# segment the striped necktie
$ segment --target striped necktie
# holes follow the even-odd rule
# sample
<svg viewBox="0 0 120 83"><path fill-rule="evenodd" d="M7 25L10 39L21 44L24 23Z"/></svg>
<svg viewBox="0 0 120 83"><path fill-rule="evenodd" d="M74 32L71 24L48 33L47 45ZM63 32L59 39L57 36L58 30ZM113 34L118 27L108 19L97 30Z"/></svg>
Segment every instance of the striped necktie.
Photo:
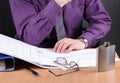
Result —
<svg viewBox="0 0 120 83"><path fill-rule="evenodd" d="M60 18L58 20L56 25L55 26L57 37L58 41L59 40L65 37L66 36L64 23L63 20L63 12L60 16Z"/></svg>

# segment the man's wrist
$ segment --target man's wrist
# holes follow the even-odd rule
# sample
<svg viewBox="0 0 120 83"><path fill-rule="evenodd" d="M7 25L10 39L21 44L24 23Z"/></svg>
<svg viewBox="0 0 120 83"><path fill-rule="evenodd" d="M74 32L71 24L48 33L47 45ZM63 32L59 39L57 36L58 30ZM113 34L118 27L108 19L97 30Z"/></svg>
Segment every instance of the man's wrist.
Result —
<svg viewBox="0 0 120 83"><path fill-rule="evenodd" d="M80 38L79 40L85 44L85 48L89 47L88 46L88 40L84 38Z"/></svg>

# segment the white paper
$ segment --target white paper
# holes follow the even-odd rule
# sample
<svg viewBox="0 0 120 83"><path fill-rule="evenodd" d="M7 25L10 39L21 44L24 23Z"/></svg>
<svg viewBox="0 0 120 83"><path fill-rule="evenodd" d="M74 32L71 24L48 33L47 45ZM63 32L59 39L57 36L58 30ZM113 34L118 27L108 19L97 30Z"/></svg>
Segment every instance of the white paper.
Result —
<svg viewBox="0 0 120 83"><path fill-rule="evenodd" d="M51 50L41 48L40 51L41 49L41 53L40 58L41 56L40 60L41 62L39 63L43 64L54 65L56 64L52 62L55 61L57 57L63 57L67 59L68 63L71 61L72 61L76 62L79 66L80 67L96 67L96 49L88 49L76 51L71 52L66 54L67 53L56 53Z"/></svg>
<svg viewBox="0 0 120 83"><path fill-rule="evenodd" d="M44 67L53 68L49 66L51 65L52 66L57 66L61 68L61 67L54 63L54 61L55 61L57 57L63 57L67 59L68 63L71 61L72 61L76 62L79 66L80 67L96 67L96 58L97 52L96 54L96 49L86 49L77 51L73 51L69 53L56 53L53 51L49 49L41 48L39 48L35 46L30 45L21 41L8 37L4 35L0 34L0 52L5 54L13 56L20 59L24 60L40 67ZM47 66L42 66L45 65Z"/></svg>

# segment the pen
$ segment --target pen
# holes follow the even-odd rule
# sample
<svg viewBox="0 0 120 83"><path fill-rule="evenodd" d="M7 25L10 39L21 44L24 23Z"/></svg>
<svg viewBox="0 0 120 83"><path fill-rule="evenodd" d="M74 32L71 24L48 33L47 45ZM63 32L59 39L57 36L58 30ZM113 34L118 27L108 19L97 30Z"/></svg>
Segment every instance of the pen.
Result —
<svg viewBox="0 0 120 83"><path fill-rule="evenodd" d="M43 65L41 66L48 67L56 67L58 66L48 65Z"/></svg>
<svg viewBox="0 0 120 83"><path fill-rule="evenodd" d="M38 77L40 76L39 73L29 67L26 66L25 68L31 72L34 73L32 74Z"/></svg>

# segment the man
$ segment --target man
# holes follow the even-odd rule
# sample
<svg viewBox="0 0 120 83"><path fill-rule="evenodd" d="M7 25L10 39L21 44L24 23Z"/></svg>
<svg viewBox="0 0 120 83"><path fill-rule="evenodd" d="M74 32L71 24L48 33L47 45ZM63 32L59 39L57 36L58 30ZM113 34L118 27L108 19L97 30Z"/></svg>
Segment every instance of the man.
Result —
<svg viewBox="0 0 120 83"><path fill-rule="evenodd" d="M22 41L36 46L50 48L52 47L55 52L63 53L64 52L69 52L73 50L80 50L88 47L92 47L102 38L109 32L111 24L111 20L110 17L104 8L101 2L101 0L8 0L10 1L10 5L14 21L14 23L16 27L16 38ZM66 34L62 39L58 40L57 35L58 34L55 27L56 27L57 23L60 18L61 15L63 15L63 21L65 29L65 34ZM84 33L82 33L82 25L83 17L89 24L89 25Z"/></svg>

